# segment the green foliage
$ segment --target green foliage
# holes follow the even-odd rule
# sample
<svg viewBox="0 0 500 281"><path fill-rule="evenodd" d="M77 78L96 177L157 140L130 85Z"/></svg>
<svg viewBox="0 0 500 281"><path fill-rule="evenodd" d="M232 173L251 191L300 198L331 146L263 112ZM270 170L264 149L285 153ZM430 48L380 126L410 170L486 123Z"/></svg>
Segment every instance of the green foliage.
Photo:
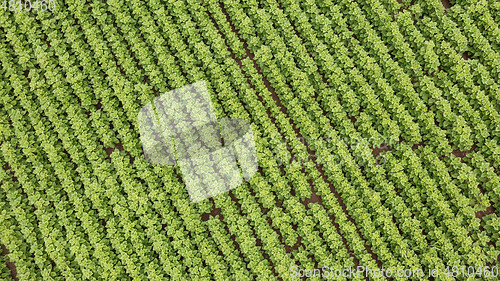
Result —
<svg viewBox="0 0 500 281"><path fill-rule="evenodd" d="M14 263L18 280L276 280L290 280L290 267L309 268L326 266L343 269L360 265L371 268L428 268L498 266L500 190L500 86L498 3L494 1L451 1L452 7L446 9L440 0L410 1L385 0L354 1L240 0L166 0L89 2L74 0L56 6L56 12L0 12L0 77L0 241L11 253L0 258L0 279L13 280L6 259ZM137 115L142 106L163 93L201 80L205 81L218 118L241 118L252 123L259 167L258 173L243 185L204 201L191 204L181 168L152 165L144 156ZM189 178L199 182L223 178L216 169L207 169Z"/></svg>

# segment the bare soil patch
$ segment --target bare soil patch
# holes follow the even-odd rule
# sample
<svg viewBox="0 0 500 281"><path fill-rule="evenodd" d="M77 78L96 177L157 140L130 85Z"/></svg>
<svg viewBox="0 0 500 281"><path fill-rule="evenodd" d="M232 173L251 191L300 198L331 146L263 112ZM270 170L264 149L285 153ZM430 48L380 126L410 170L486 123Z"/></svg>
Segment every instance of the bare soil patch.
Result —
<svg viewBox="0 0 500 281"><path fill-rule="evenodd" d="M213 210L208 213L206 213L202 214L202 221L206 221L208 220L210 216L214 216L213 217L221 215L221 208L214 208Z"/></svg>
<svg viewBox="0 0 500 281"><path fill-rule="evenodd" d="M98 102L95 106L97 110L101 110L102 108L102 104L100 99L98 99Z"/></svg>
<svg viewBox="0 0 500 281"><path fill-rule="evenodd" d="M311 193L312 193L310 198L306 198L302 203L303 204L307 207L308 204L311 203L316 203L323 204L321 198L315 191L311 185Z"/></svg>
<svg viewBox="0 0 500 281"><path fill-rule="evenodd" d="M124 151L123 145L124 144L120 142L114 145L116 146L113 147L105 147L105 151L108 157L108 159L110 159L110 155L117 149L121 152L122 151ZM135 157L131 155L129 151L125 151L127 155L129 158L129 163L132 164L134 163L135 159ZM102 146L102 143L101 144Z"/></svg>
<svg viewBox="0 0 500 281"><path fill-rule="evenodd" d="M472 152L474 152L477 147L477 145L478 144L474 143L471 148L471 149L465 151L455 150L451 153L457 157L463 158L464 157L468 154Z"/></svg>
<svg viewBox="0 0 500 281"><path fill-rule="evenodd" d="M487 207L485 211L482 211L476 212L475 216L480 219L485 216L487 215L494 214L495 212L495 208L492 206L488 206L490 207Z"/></svg>
<svg viewBox="0 0 500 281"><path fill-rule="evenodd" d="M301 244L303 247L302 241L301 243L302 237L298 236L297 239L296 243L292 246L290 246L285 244L285 249L286 253L290 253L298 249Z"/></svg>
<svg viewBox="0 0 500 281"><path fill-rule="evenodd" d="M445 8L446 9L451 8L449 7L453 7L452 6L449 0L441 0L442 4Z"/></svg>
<svg viewBox="0 0 500 281"><path fill-rule="evenodd" d="M8 261L6 263L6 264L10 271L11 271L11 275L13 279L17 281L19 280L17 277L17 270L15 265L14 262ZM7 249L5 245L1 244L3 245L0 245L1 249L2 250L1 255L5 257L8 253L9 255L9 250ZM8 258L6 259L8 260Z"/></svg>
<svg viewBox="0 0 500 281"><path fill-rule="evenodd" d="M389 146L385 143L382 143L382 145L380 147L372 149L372 153L375 159L378 157L381 152L385 152L389 151L393 149L393 147Z"/></svg>

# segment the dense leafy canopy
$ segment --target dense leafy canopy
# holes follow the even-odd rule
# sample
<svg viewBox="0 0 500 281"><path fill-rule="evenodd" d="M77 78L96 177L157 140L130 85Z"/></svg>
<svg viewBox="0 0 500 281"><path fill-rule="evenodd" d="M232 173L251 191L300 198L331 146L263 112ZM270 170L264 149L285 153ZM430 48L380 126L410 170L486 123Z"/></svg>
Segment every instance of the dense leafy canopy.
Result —
<svg viewBox="0 0 500 281"><path fill-rule="evenodd" d="M371 268L412 269L480 268L499 266L500 200L500 4L495 0L453 1L447 10L439 0L411 1L385 0L226 0L133 0L91 1L57 1L55 11L0 11L0 20L0 188L0 278L26 280L292 280L290 268L346 268L360 266ZM217 118L240 118L252 123L259 166L258 173L243 185L208 200L191 203L179 167L150 164L144 157L137 118L140 108L165 92L205 80ZM192 175L199 180L219 180L223 175ZM454 276L440 275L446 281Z"/></svg>

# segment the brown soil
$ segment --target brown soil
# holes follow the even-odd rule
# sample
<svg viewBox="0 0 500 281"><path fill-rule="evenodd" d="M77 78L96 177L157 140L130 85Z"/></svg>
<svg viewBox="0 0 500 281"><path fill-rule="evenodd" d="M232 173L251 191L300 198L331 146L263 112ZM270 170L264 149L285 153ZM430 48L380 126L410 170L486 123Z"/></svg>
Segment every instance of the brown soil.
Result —
<svg viewBox="0 0 500 281"><path fill-rule="evenodd" d="M262 242L261 240L256 233L254 226L250 226L253 235L256 239L256 244L260 249L264 258L269 262L271 269L271 271L275 277L279 280L283 279L277 275L279 274L277 273L273 262L268 253L266 253L262 247ZM229 192L231 198L236 204L239 210L242 217L245 217L243 213L242 212L242 207L237 202L239 199L235 197L231 189ZM236 243L234 239L232 240ZM255 197L255 194L252 195ZM242 253L241 250L240 253Z"/></svg>
<svg viewBox="0 0 500 281"><path fill-rule="evenodd" d="M17 277L17 270L15 265L14 262L8 261L6 263L6 264L9 269L10 269L12 278L17 281L19 280ZM1 244L3 245L0 245L2 251L1 254L3 256L7 256L5 255L9 254L9 250L7 249L5 245ZM6 259L8 260L8 258Z"/></svg>
<svg viewBox="0 0 500 281"><path fill-rule="evenodd" d="M310 198L306 198L302 203L303 204L307 207L308 204L311 203L318 203L322 205L323 204L321 198L315 191L312 187L312 184L311 187L311 193L312 193Z"/></svg>
<svg viewBox="0 0 500 281"><path fill-rule="evenodd" d="M460 158L464 157L468 154L472 152L474 152L474 151L477 147L476 143L474 143L471 148L471 149L464 151L457 150L459 149L453 151L452 154L456 156L456 157L460 157Z"/></svg>
<svg viewBox="0 0 500 281"><path fill-rule="evenodd" d="M393 149L393 147L386 145L388 144L382 143L382 145L380 147L372 149L372 153L375 159L378 157L381 152L384 152L389 151Z"/></svg>
<svg viewBox="0 0 500 281"><path fill-rule="evenodd" d="M2 168L3 170L11 174L12 175L14 175L14 171L12 171L10 165L7 163L3 165Z"/></svg>
<svg viewBox="0 0 500 281"><path fill-rule="evenodd" d="M449 0L441 0L442 4L445 8L446 9L451 8L449 7L453 7L452 6Z"/></svg>
<svg viewBox="0 0 500 281"><path fill-rule="evenodd" d="M419 146L424 146L424 144L425 143L421 142L417 144L414 144L412 147L412 149L413 151L417 149L418 149Z"/></svg>
<svg viewBox="0 0 500 281"><path fill-rule="evenodd" d="M293 121L288 114L285 106L281 102L275 90L267 79L262 73L260 67L254 59L254 55L249 51L247 43L243 40L241 38L236 30L233 30L240 40L240 41L244 42L244 47L247 53L247 55L252 61L254 65L258 72L263 78L264 83L271 95L276 104L289 120L295 132L299 138L304 139L296 125ZM319 172L320 172L323 179L330 186L330 190L334 193L343 211L346 215L349 221L350 221L355 225L354 221L347 211L346 206L341 197L331 182L329 182L322 165L318 164L315 160L312 160ZM372 252L370 246L369 248L365 241L365 248L369 254L370 254L381 268L381 263L376 254ZM221 2L221 7L223 12L225 13L226 17L233 28L230 18ZM310 156L315 154L306 143L306 148ZM364 241L364 239L359 230L360 229L355 228L358 234ZM353 256L356 262L356 266L360 264L356 257ZM346 249L351 253L351 250L345 242ZM321 198L316 198L315 200L321 201ZM296 33L296 28L292 25L292 26ZM332 218L332 222L335 226L335 222ZM336 230L340 233L339 228Z"/></svg>
<svg viewBox="0 0 500 281"><path fill-rule="evenodd" d="M105 148L106 153L108 156L109 157L114 150L114 148L106 147L108 148Z"/></svg>
<svg viewBox="0 0 500 281"><path fill-rule="evenodd" d="M261 76L263 80L264 84L268 90L276 104L282 113L289 118L291 124L293 129L300 139L304 139L296 126L289 117L285 106L281 102L275 90L271 85L267 78L262 74L260 67L257 63L254 58L254 54L249 50L246 42L242 40L231 21L229 16L226 11L222 3L220 3L221 8L223 12L226 16L227 20L231 27L233 31L241 41L246 52L246 57L250 59L253 63L254 67ZM281 241L282 237L280 236L280 240L282 244L285 248L286 252L290 252L297 249L301 245L302 245L300 236L294 246L290 246L285 244ZM313 191L312 196L303 203L307 205L307 203L314 202L320 202L321 198ZM229 192L231 198L234 202L238 203L238 199L234 196L232 192ZM241 60L235 58L233 54L232 55L233 59L242 67ZM352 253L348 247L345 239L343 239L347 250ZM358 259L352 255L356 262L356 265L360 265ZM274 119L275 118L271 118L269 109L268 111L268 115L275 124ZM310 149L307 145L306 146L310 154L313 152ZM260 96L258 101L263 102L262 98ZM339 193L337 198L341 201ZM270 261L268 258L266 253L264 253L266 258ZM326 178L323 171L322 170L323 177ZM345 211L346 210L344 205L343 207ZM337 232L339 229L337 226Z"/></svg>
<svg viewBox="0 0 500 281"><path fill-rule="evenodd" d="M306 247L302 244L301 239L303 239L299 236L298 235L297 240L294 245L291 246L286 244L287 243L283 242L283 237L279 230L274 227L273 226L272 219L268 216L266 219L272 229L278 234L278 238L281 244L284 246L285 250L286 253L290 253L297 249L301 246ZM292 225L292 229L297 230L297 227L294 225Z"/></svg>
<svg viewBox="0 0 500 281"><path fill-rule="evenodd" d="M95 106L97 110L101 110L102 108L102 104L100 99L99 99L97 104Z"/></svg>
<svg viewBox="0 0 500 281"><path fill-rule="evenodd" d="M116 146L113 147L105 147L105 150L108 156L108 159L112 153L115 149L119 149L117 150L122 151L124 150L123 145L121 142L114 145ZM102 143L101 141L101 145L103 145Z"/></svg>
<svg viewBox="0 0 500 281"><path fill-rule="evenodd" d="M290 253L298 249L300 245L303 245L301 241L302 239L302 237L298 236L297 241L293 246L285 245L284 244L286 253Z"/></svg>
<svg viewBox="0 0 500 281"><path fill-rule="evenodd" d="M202 214L202 221L206 221L208 220L210 216L215 216L213 217L221 215L222 217L221 212L221 208L216 208L214 209L208 213L206 213Z"/></svg>
<svg viewBox="0 0 500 281"><path fill-rule="evenodd" d="M288 117L287 111L285 107L284 107L276 93L275 89L271 85L271 84L268 80L263 74L260 67L255 60L254 55L248 48L246 41L242 40L238 32L233 24L230 19L230 17L222 3L220 3L221 10L226 15L226 19L232 30L232 31L243 44L243 47L246 53L246 57L250 59L253 63L254 67L261 76L264 84L270 93L273 99L276 103L281 111ZM294 132L298 133L298 129L293 125ZM241 60L235 59L241 67ZM225 36L222 35L224 40L225 40ZM259 97L261 101L262 103L262 98Z"/></svg>
<svg viewBox="0 0 500 281"><path fill-rule="evenodd" d="M495 212L495 210L493 206L488 206L490 207L487 207L485 211L482 211L476 212L475 216L480 219L485 216L487 215L494 214Z"/></svg>
<svg viewBox="0 0 500 281"><path fill-rule="evenodd" d="M340 231L340 226L335 220L334 215L328 215L331 221L333 226L335 227L337 232L341 238L344 245L350 255L353 259L355 266L360 266L359 260L354 254L348 245L346 240L343 236ZM322 206L326 211L327 209L322 202L322 198L316 192L313 187L312 180L307 180L311 186L311 197L307 198L303 201L301 203L305 205L306 209L309 209L308 203L317 203ZM298 248L300 242L301 245L301 237L298 237L298 242L293 247L289 247L291 251ZM365 244L368 252L372 254L372 257L375 256L372 252L370 246ZM288 248L287 251L288 253Z"/></svg>
<svg viewBox="0 0 500 281"><path fill-rule="evenodd" d="M398 10L399 14L400 13L406 10L411 6L414 5L415 1L415 0L410 1L410 3L406 4L401 0L397 0L397 1L399 4L403 4L401 8L399 9ZM394 22L395 18L393 15L393 20ZM405 2L407 2L406 0Z"/></svg>
<svg viewBox="0 0 500 281"><path fill-rule="evenodd" d="M10 165L8 163L4 165L3 164L2 169L5 171L12 176L11 177L11 178L6 180L11 180L15 182L18 182L18 180L16 176L15 177L15 172L11 169ZM1 181L0 184L2 183Z"/></svg>
<svg viewBox="0 0 500 281"><path fill-rule="evenodd" d="M243 69L242 59L249 58L258 72L263 78L263 82L266 87L271 94L275 102L280 104L280 109L282 113L286 115L286 111L285 107L281 106L281 102L277 96L275 90L271 87L270 83L261 72L260 68L256 62L254 58L254 54L248 49L248 44L242 40L237 31L235 27L231 21L229 16L227 13L225 8L222 3L218 3L222 11L226 18L227 22L231 28L232 31L243 44L246 55L241 58L236 57L232 50L227 42L226 36L222 32L219 28L214 18L208 13L209 17L217 30L219 34L224 41L232 59L236 61L242 73L246 75L245 71ZM276 125L276 120L271 114L270 108L266 108L266 112L269 118L274 125ZM255 91L255 87L252 83L248 77L247 82ZM257 95L258 101L264 104L263 98ZM286 139L281 134L283 142L286 142ZM292 153L291 148L287 147L290 153ZM298 132L297 128L293 127L294 131ZM283 171L283 167L279 167ZM275 127L279 130L278 126ZM263 172L259 171L261 174Z"/></svg>

